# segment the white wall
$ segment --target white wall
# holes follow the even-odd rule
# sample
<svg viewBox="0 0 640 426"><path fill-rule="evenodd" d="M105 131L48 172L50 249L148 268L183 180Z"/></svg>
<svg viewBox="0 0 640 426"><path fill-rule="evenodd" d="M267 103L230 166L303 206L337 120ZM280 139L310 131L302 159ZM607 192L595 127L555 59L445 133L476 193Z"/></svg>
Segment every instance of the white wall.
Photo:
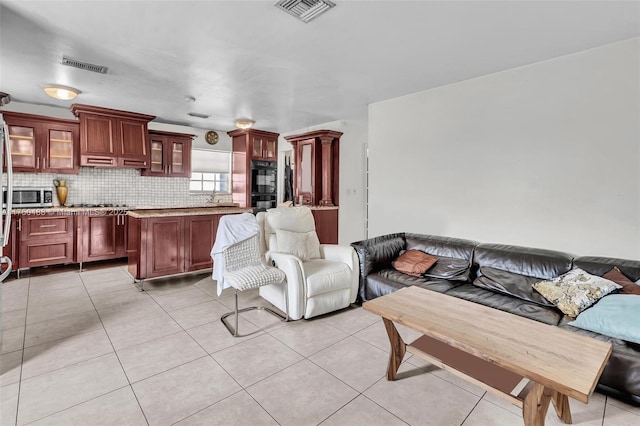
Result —
<svg viewBox="0 0 640 426"><path fill-rule="evenodd" d="M639 62L640 39L635 38L574 54L370 105L369 112L369 236L402 231L461 237L486 242L495 242L561 250L580 255L598 255L640 259L640 117Z"/></svg>
<svg viewBox="0 0 640 426"><path fill-rule="evenodd" d="M281 134L278 141L279 158L278 185L279 200L282 200L283 188L284 152L292 150L292 146L283 137L316 130L325 129L343 132L340 141L339 185L340 189L339 198L339 244L346 244L366 238L365 181L365 154L364 147L367 142L367 122L352 120L340 120L288 132Z"/></svg>

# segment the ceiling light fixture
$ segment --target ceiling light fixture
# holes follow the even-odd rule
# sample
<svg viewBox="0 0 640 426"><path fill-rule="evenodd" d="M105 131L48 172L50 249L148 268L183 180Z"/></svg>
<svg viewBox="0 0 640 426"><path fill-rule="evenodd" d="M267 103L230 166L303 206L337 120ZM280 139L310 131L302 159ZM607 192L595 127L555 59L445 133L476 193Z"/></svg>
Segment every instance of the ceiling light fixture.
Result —
<svg viewBox="0 0 640 426"><path fill-rule="evenodd" d="M255 121L250 119L243 118L241 119L236 119L235 122L235 126L240 129L246 129L251 128Z"/></svg>
<svg viewBox="0 0 640 426"><path fill-rule="evenodd" d="M57 85L47 85L43 89L47 95L55 99L62 100L71 100L75 98L80 92L79 90L74 88L65 86Z"/></svg>

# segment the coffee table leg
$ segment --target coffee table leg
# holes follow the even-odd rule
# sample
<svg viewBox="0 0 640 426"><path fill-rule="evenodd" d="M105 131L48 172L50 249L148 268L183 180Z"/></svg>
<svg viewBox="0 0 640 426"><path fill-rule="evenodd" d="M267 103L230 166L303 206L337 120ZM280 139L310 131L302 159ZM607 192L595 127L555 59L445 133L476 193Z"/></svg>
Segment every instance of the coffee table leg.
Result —
<svg viewBox="0 0 640 426"><path fill-rule="evenodd" d="M387 380L391 381L395 380L395 377L406 351L406 346L393 323L393 322L383 317L383 321L389 338L391 349L387 373Z"/></svg>
<svg viewBox="0 0 640 426"><path fill-rule="evenodd" d="M525 398L523 406L523 417L525 426L544 426L546 414L551 400L554 395L554 390L537 383L534 383L532 388Z"/></svg>
<svg viewBox="0 0 640 426"><path fill-rule="evenodd" d="M572 424L572 419L570 410L569 401L567 396L556 391L551 399L558 417L560 418L563 423L568 424Z"/></svg>

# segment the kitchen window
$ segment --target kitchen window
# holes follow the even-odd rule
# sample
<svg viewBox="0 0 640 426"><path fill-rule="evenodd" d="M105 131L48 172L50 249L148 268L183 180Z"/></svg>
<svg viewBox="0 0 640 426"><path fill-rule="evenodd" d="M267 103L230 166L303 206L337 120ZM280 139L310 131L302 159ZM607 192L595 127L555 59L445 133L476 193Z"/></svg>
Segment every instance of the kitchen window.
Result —
<svg viewBox="0 0 640 426"><path fill-rule="evenodd" d="M231 176L230 172L231 164L231 152L192 149L192 167L190 185L190 193L211 193L214 191L217 193L231 193Z"/></svg>

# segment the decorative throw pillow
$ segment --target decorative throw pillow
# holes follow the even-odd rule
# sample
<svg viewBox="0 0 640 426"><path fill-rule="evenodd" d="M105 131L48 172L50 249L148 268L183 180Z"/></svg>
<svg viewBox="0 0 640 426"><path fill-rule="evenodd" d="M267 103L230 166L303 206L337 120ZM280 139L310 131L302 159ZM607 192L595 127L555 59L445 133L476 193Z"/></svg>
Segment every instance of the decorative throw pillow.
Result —
<svg viewBox="0 0 640 426"><path fill-rule="evenodd" d="M640 295L629 295L615 294L607 297L598 302L596 305L586 310L579 315L575 321L568 323L569 325L613 337L619 338L626 341L640 344L640 327L638 327L638 322L640 314Z"/></svg>
<svg viewBox="0 0 640 426"><path fill-rule="evenodd" d="M629 279L616 267L613 268L602 277L618 284L622 287L620 294L631 294L640 295L640 286Z"/></svg>
<svg viewBox="0 0 640 426"><path fill-rule="evenodd" d="M532 287L563 312L570 317L575 317L581 312L589 307L603 297L615 290L621 288L621 286L613 282L603 278L589 274L580 268L576 268L556 278L535 283Z"/></svg>
<svg viewBox="0 0 640 426"><path fill-rule="evenodd" d="M281 252L291 254L298 257L303 261L311 259L320 258L320 244L317 235L315 231L303 232L297 232L275 229L276 234L278 249Z"/></svg>
<svg viewBox="0 0 640 426"><path fill-rule="evenodd" d="M413 250L407 250L392 262L392 266L397 270L406 274L417 277L421 276L421 275L435 264L438 259L421 251L411 249Z"/></svg>

